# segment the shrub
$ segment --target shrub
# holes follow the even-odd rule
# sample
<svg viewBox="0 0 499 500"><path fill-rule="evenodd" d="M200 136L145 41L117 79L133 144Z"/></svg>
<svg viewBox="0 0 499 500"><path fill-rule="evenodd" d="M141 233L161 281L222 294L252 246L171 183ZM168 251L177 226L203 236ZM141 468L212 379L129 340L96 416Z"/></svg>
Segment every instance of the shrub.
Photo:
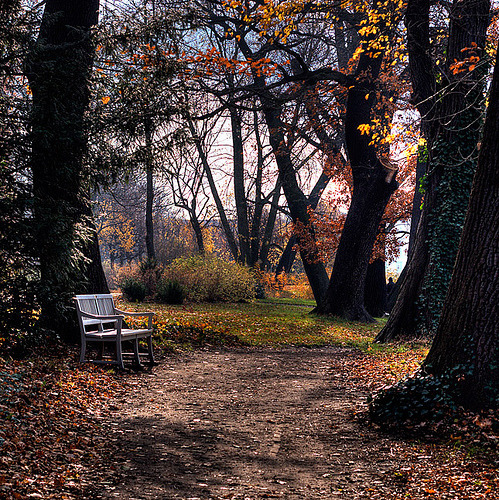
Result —
<svg viewBox="0 0 499 500"><path fill-rule="evenodd" d="M157 288L157 294L156 296L158 301L163 303L170 304L182 304L186 297L186 292L182 284L175 280L168 280L160 282Z"/></svg>
<svg viewBox="0 0 499 500"><path fill-rule="evenodd" d="M147 290L145 284L140 281L136 278L132 277L125 277L120 283L120 287L122 292L126 299L132 302L141 302L145 299Z"/></svg>
<svg viewBox="0 0 499 500"><path fill-rule="evenodd" d="M233 262L227 262L212 256L196 256L178 258L171 264L167 272L169 279L176 281L182 285L186 291L188 300L195 302L234 302L253 299L255 295L255 281L252 271L248 268Z"/></svg>

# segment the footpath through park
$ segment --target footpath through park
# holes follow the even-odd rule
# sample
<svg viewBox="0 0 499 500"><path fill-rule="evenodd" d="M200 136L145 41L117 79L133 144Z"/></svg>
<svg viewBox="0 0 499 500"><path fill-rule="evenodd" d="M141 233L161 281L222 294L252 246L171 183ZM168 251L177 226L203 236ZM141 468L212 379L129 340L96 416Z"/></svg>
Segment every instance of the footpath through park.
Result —
<svg viewBox="0 0 499 500"><path fill-rule="evenodd" d="M342 498L403 498L414 468L409 446L379 433L359 417L366 409L367 391L356 385L345 366L345 359L356 354L346 348L289 348L280 349L203 350L184 353L167 358L150 373L144 372L131 381L131 392L114 406L112 416L113 434L120 443L120 451L116 459L123 469L121 485L103 493L104 498L137 499L248 499L283 498L288 500ZM424 474L424 463L433 457L424 456L418 460Z"/></svg>

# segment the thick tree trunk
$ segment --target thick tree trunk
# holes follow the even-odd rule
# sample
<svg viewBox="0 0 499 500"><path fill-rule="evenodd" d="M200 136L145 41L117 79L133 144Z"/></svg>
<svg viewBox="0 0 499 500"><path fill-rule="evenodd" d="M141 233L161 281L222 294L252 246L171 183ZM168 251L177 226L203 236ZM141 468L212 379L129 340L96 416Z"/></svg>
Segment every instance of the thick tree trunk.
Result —
<svg viewBox="0 0 499 500"><path fill-rule="evenodd" d="M78 240L77 227L86 208L82 199L82 160L86 145L83 117L89 101L88 79L92 68L93 49L90 37L90 28L97 23L99 0L47 0L38 39L26 63L26 70L33 96L31 140L32 144L31 167L33 176L34 218L41 277L39 297L41 309L40 327L56 331L62 337L68 340L76 340L77 331L70 299L84 280L75 263L75 246Z"/></svg>
<svg viewBox="0 0 499 500"><path fill-rule="evenodd" d="M437 375L456 370L464 374L464 379L460 380L460 403L470 408L478 409L498 405L499 376L498 301L499 281L499 268L497 260L499 253L499 151L499 62L496 61L480 155L456 263L435 338L424 364L427 371Z"/></svg>
<svg viewBox="0 0 499 500"><path fill-rule="evenodd" d="M403 272L399 279L400 283L397 299L391 311L387 323L377 336L375 342L387 342L396 338L414 337L414 331L417 326L416 321L418 310L418 302L425 273L428 266L429 258L427 240L427 212L425 209L420 218L414 245L413 250L409 256Z"/></svg>
<svg viewBox="0 0 499 500"><path fill-rule="evenodd" d="M82 293L94 294L103 293L109 293L109 289L106 277L104 273L99 245L97 232L95 227L92 210L90 204L88 204L85 213L87 220L87 226L91 232L91 237L85 246L83 253L88 261L84 275L86 279L86 286L82 289ZM111 260L111 265L113 265L113 260Z"/></svg>
<svg viewBox="0 0 499 500"><path fill-rule="evenodd" d="M416 171L415 188L412 205L411 220L408 248L408 255L411 254L415 244L417 229L421 215L421 208L423 201L423 194L420 185L426 171L428 154L423 151L419 151L418 158L416 165Z"/></svg>
<svg viewBox="0 0 499 500"><path fill-rule="evenodd" d="M350 206L340 240L325 301L317 309L317 313L335 315L348 319L369 322L374 320L364 307L364 294L366 274L375 241L384 211L391 195L397 189L396 171L386 159L383 165L377 156L377 152L370 135L361 133L359 126L371 123L371 115L376 92L376 80L381 69L382 55L369 48L370 37L364 43L364 51L360 57L355 77L355 83L349 87L345 123L345 137L353 178L353 188ZM382 33L388 33L391 28L387 17L379 27ZM381 5L374 7L383 10Z"/></svg>
<svg viewBox="0 0 499 500"><path fill-rule="evenodd" d="M335 259L331 278L325 302L318 309L318 313L339 316L347 319L368 322L374 321L372 317L366 310L364 306L364 293L367 270L380 222L390 196L396 186L393 176L393 172L389 173L374 169L370 172L357 172L357 186L353 191L351 204L345 223Z"/></svg>
<svg viewBox="0 0 499 500"><path fill-rule="evenodd" d="M453 91L447 91L442 97L436 93L437 86L430 57L429 26L429 0L409 0L406 17L408 33L409 59L414 92L413 100L417 103L422 119L421 129L427 142L428 168L423 208L416 235L407 263L407 273L402 281L398 298L387 323L375 340L383 343L401 337L414 338L434 332L450 278L465 212L475 163L480 130L483 96L482 78L484 69L476 70L469 75L454 75L450 68L453 63L467 57L469 48L475 46L474 52L481 56L488 24L489 0L465 0L454 4L452 9L447 57L447 73L449 80L446 84Z"/></svg>

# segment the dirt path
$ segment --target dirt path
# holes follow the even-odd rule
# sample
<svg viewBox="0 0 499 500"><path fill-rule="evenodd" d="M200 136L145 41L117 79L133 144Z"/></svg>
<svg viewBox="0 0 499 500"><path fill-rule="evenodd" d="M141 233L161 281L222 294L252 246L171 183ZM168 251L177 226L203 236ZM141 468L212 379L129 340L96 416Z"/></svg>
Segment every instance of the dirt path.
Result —
<svg viewBox="0 0 499 500"><path fill-rule="evenodd" d="M124 470L123 485L105 494L105 498L140 499L247 499L282 498L288 499L371 498L372 491L397 492L399 485L393 479L404 465L393 451L393 443L364 427L352 418L355 409L364 405L366 394L353 387L339 369L346 351L332 348L289 348L280 350L198 351L167 359L150 374L144 373L135 381L134 397L117 403L115 414L115 438L122 441L121 455L117 458Z"/></svg>

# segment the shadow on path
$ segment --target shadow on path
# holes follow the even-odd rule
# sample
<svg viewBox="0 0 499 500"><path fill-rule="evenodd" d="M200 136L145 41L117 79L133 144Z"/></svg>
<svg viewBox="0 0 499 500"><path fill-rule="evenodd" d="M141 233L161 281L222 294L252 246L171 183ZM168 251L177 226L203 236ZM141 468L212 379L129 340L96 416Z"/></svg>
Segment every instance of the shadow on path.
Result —
<svg viewBox="0 0 499 500"><path fill-rule="evenodd" d="M123 472L123 483L117 488L104 494L104 498L139 499L248 499L280 498L289 499L368 498L371 484L379 490L381 484L396 497L400 491L396 482L390 480L401 465L391 453L390 442L359 423L352 417L355 411L364 407L366 392L354 387L340 367L347 350L332 348L287 348L278 350L197 351L168 359L151 373L142 375L131 393L114 414L112 438L121 442L121 453L116 459Z"/></svg>

